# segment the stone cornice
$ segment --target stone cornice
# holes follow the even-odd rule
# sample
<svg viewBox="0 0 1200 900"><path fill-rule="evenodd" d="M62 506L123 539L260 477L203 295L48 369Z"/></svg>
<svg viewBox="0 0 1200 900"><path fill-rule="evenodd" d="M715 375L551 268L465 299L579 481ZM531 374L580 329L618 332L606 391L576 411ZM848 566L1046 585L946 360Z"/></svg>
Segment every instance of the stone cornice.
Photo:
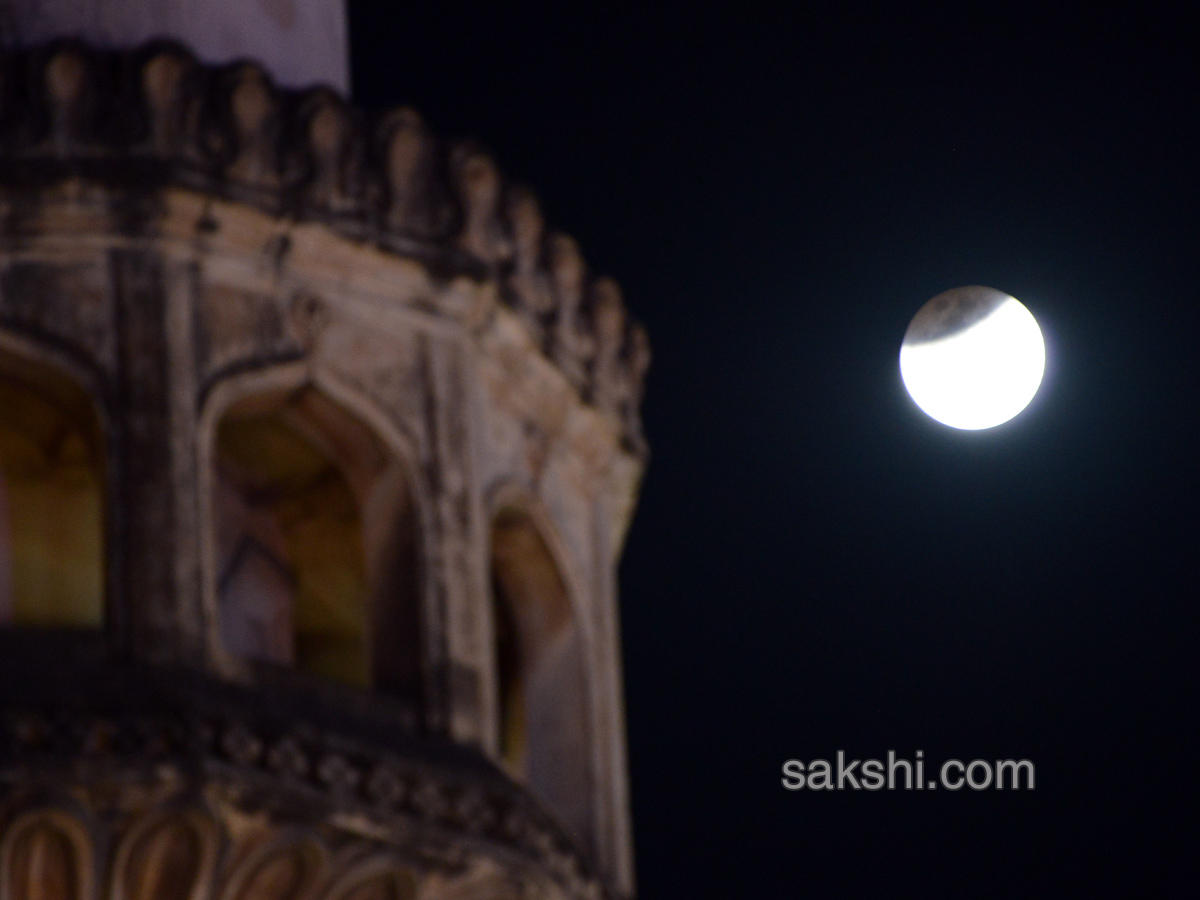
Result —
<svg viewBox="0 0 1200 900"><path fill-rule="evenodd" d="M75 182L97 182L132 195L176 185L257 208L289 222L318 223L345 239L418 261L436 276L464 276L495 283L497 296L516 313L534 341L586 401L621 424L626 447L641 456L646 452L640 418L642 386L651 355L644 327L628 318L616 281L592 277L574 239L547 231L535 196L527 188L507 183L492 159L472 143L448 141L433 134L411 108L369 116L326 87L295 91L279 89L261 67L249 62L217 67L203 65L178 43L155 43L127 51L100 51L71 40L0 55L0 191L38 191ZM129 217L145 215L146 204L128 203Z"/></svg>

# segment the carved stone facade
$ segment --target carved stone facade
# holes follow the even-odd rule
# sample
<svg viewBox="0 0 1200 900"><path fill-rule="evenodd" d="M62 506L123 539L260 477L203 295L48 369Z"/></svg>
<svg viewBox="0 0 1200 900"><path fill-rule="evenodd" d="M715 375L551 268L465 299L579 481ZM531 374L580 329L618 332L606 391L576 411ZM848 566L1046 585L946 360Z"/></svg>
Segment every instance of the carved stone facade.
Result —
<svg viewBox="0 0 1200 900"><path fill-rule="evenodd" d="M632 881L615 571L646 459L638 408L649 355L644 329L629 320L615 282L592 279L573 239L546 231L532 192L506 184L496 164L476 146L442 141L406 108L372 120L328 90L282 91L254 64L207 68L174 43L115 53L66 41L0 56L0 392L0 500L0 713L0 900L112 898L585 898L630 895Z"/></svg>

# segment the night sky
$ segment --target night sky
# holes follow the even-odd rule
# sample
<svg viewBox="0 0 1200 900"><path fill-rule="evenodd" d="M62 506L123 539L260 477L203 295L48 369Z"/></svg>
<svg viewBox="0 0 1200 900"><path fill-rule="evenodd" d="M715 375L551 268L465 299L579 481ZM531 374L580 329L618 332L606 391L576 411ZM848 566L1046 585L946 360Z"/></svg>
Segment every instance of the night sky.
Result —
<svg viewBox="0 0 1200 900"><path fill-rule="evenodd" d="M1200 689L1197 536L1200 387L1200 101L1194 31L1190 23L1013 10L990 16L690 6L384 4L351 3L355 98L369 109L411 103L441 135L479 139L510 177L536 187L551 225L577 236L595 272L617 276L655 347L644 415L653 455L620 572L637 878L642 898L1171 896L1195 884ZM1041 392L1019 418L985 433L954 432L923 416L903 392L896 359L907 321L932 295L962 284L986 284L1016 296L1037 316L1048 341L1048 370ZM834 757L839 748L853 758L993 759L1028 758L1037 766L1034 792L784 791L782 762Z"/></svg>

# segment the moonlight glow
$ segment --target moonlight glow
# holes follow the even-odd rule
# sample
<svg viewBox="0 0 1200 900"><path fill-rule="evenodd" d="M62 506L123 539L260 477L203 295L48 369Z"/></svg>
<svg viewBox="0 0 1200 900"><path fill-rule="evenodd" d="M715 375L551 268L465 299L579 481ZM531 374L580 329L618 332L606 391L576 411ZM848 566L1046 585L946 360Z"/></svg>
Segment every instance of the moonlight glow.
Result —
<svg viewBox="0 0 1200 900"><path fill-rule="evenodd" d="M1045 365L1045 347L1042 334L1032 314L1017 299L990 288L973 286L954 289L934 297L920 309L908 327L900 353L900 369L906 388L918 406L935 420L959 429L974 430L990 428L1012 419L1028 405L1040 387Z"/></svg>

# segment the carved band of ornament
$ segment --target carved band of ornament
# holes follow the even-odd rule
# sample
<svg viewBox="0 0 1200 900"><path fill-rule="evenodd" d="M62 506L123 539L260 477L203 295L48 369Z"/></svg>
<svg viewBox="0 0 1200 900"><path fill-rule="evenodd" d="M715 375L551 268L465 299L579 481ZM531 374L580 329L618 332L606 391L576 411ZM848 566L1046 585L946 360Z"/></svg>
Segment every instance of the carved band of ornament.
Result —
<svg viewBox="0 0 1200 900"><path fill-rule="evenodd" d="M406 107L370 117L326 87L294 92L277 87L263 69L249 62L217 67L202 65L181 44L157 42L129 51L100 51L71 40L34 49L0 53L0 157L23 184L80 174L128 185L177 183L258 206L275 215L320 222L354 240L371 241L386 250L494 280L535 341L586 400L621 423L629 450L645 453L639 410L650 355L645 330L627 316L619 287L612 279L593 280L574 239L548 232L535 195L527 188L507 184L493 160L471 142L446 142L433 135L416 112Z"/></svg>
<svg viewBox="0 0 1200 900"><path fill-rule="evenodd" d="M418 878L411 865L378 848L338 861L315 835L302 828L261 829L242 834L223 834L219 823L199 806L168 806L141 811L112 820L93 816L69 803L65 806L40 805L22 810L0 826L0 899L9 900L201 900L212 897L222 900L412 900L418 895Z"/></svg>
<svg viewBox="0 0 1200 900"><path fill-rule="evenodd" d="M0 765L22 765L42 757L103 762L128 760L140 763L201 760L239 777L273 781L284 790L304 789L322 796L334 808L348 808L385 822L392 817L414 818L437 829L452 831L522 851L562 881L601 897L605 895L559 827L518 789L500 784L474 783L446 769L415 760L400 758L358 746L351 751L329 747L338 741L334 735L262 734L242 722L175 718L50 718L36 714L10 717L0 728Z"/></svg>

